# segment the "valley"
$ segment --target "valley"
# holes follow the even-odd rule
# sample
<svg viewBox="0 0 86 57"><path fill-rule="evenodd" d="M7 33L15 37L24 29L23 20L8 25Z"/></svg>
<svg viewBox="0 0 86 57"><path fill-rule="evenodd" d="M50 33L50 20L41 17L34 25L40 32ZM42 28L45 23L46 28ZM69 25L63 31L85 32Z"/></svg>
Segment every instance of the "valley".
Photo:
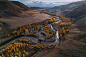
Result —
<svg viewBox="0 0 86 57"><path fill-rule="evenodd" d="M1 10L0 17L0 57L85 57L86 55L86 32L85 27L86 23L85 16L85 4L86 2L80 2L72 3L65 5L60 6L56 6L52 8L35 7L31 7L31 9L25 5L19 2L15 1L0 1L0 3L2 3L4 4L0 6ZM8 6L3 8L4 5L6 5Z"/></svg>

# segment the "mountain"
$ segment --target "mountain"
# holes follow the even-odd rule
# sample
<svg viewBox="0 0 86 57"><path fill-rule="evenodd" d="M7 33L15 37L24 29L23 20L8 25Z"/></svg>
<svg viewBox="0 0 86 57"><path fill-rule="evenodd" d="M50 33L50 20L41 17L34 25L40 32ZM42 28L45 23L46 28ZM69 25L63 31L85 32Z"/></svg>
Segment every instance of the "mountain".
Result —
<svg viewBox="0 0 86 57"><path fill-rule="evenodd" d="M86 3L86 1L77 1L79 2L75 2L65 5L57 6L50 8L45 9L45 11L50 12L54 11L57 12L57 15L63 15L64 16L71 11L76 8L80 6L81 5Z"/></svg>
<svg viewBox="0 0 86 57"><path fill-rule="evenodd" d="M17 1L11 1L13 4L19 6L22 11L26 11L31 10L31 9L22 3L21 3Z"/></svg>
<svg viewBox="0 0 86 57"><path fill-rule="evenodd" d="M29 7L51 7L58 6L70 3L68 2L50 2L38 1L33 1L29 3L27 3L25 4Z"/></svg>
<svg viewBox="0 0 86 57"><path fill-rule="evenodd" d="M86 1L82 2L85 3L81 5L76 8L75 8L71 11L65 15L65 16L69 18L74 19L75 23L73 24L77 25L75 27L79 29L81 31L86 32L86 2L85 4Z"/></svg>
<svg viewBox="0 0 86 57"><path fill-rule="evenodd" d="M46 11L50 12L51 11L56 11L57 13L57 15L63 15L64 16L71 11L76 8L80 6L81 5L86 3L86 1L77 1L79 2L74 2L66 5L56 6L50 9L46 9Z"/></svg>
<svg viewBox="0 0 86 57"><path fill-rule="evenodd" d="M32 10L30 8L21 3L17 1L0 1L0 17L4 17L15 16L19 16L19 13L23 12L21 11L25 11Z"/></svg>
<svg viewBox="0 0 86 57"><path fill-rule="evenodd" d="M86 3L86 1L77 1L79 2L74 2L66 5L58 6L53 7L52 9L57 9L61 11L68 11L73 9L81 5Z"/></svg>
<svg viewBox="0 0 86 57"><path fill-rule="evenodd" d="M45 9L41 7L30 7L31 9L36 10L41 9Z"/></svg>
<svg viewBox="0 0 86 57"><path fill-rule="evenodd" d="M80 6L79 7L72 10L72 11L65 15L65 16L76 19L76 20L81 19L85 17L86 17L86 4L84 4Z"/></svg>

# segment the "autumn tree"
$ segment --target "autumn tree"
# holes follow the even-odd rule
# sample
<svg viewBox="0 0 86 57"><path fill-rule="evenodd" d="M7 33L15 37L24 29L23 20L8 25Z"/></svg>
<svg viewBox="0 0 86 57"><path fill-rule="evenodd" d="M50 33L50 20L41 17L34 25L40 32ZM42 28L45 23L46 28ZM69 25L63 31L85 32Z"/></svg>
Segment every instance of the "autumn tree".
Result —
<svg viewBox="0 0 86 57"><path fill-rule="evenodd" d="M8 37L10 37L10 34L8 34Z"/></svg>
<svg viewBox="0 0 86 57"><path fill-rule="evenodd" d="M69 25L71 25L71 22L69 22Z"/></svg>
<svg viewBox="0 0 86 57"><path fill-rule="evenodd" d="M64 17L60 15L58 15L60 18L61 19Z"/></svg>
<svg viewBox="0 0 86 57"><path fill-rule="evenodd" d="M67 35L69 31L67 28L66 31Z"/></svg>
<svg viewBox="0 0 86 57"><path fill-rule="evenodd" d="M62 38L62 34L61 35L60 33L59 38Z"/></svg>
<svg viewBox="0 0 86 57"><path fill-rule="evenodd" d="M17 31L15 30L11 33L14 35L16 35Z"/></svg>
<svg viewBox="0 0 86 57"><path fill-rule="evenodd" d="M61 34L62 34L63 37L65 33L65 29L61 29L59 32Z"/></svg>
<svg viewBox="0 0 86 57"><path fill-rule="evenodd" d="M66 29L67 29L66 25L65 28Z"/></svg>

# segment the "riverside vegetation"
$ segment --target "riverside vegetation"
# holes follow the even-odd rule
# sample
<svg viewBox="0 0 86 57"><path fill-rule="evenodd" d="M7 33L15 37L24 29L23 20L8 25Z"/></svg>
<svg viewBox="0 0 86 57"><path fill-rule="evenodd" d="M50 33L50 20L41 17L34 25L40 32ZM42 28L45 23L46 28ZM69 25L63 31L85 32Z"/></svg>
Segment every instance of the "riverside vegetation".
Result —
<svg viewBox="0 0 86 57"><path fill-rule="evenodd" d="M15 42L17 43L11 44L7 47L6 48L1 50L0 55L0 57L23 57L30 56L40 49L43 49L44 50L43 46L44 47L47 45L43 44L39 44L32 42L31 42L27 39L19 39ZM46 37L45 35L45 39L52 39L50 38L55 37L55 33L48 25L48 24L56 22L54 18L56 18L58 16L54 16L54 17L53 16L51 21L50 19L42 21L37 23L29 24L22 26L21 26L17 29L12 31L12 33L8 34L8 38L9 37L12 35L14 35L16 37L17 36L26 35L27 37L27 35L31 36L35 36L34 35L38 37L38 33L39 31L43 32L44 30ZM58 17L60 17L61 20L66 19L67 21L66 22L62 22L62 20L60 26L61 28L59 32L59 38L61 38L66 34L64 33L68 33L69 32L68 27L70 24L71 26L71 20L68 18L64 17L60 15ZM43 31L42 29L43 27Z"/></svg>

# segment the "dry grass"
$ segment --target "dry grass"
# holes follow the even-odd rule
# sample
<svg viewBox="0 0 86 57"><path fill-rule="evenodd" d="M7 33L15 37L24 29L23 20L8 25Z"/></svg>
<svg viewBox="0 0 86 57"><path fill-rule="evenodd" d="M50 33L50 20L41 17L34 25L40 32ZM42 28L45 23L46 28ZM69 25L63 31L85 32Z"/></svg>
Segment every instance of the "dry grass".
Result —
<svg viewBox="0 0 86 57"><path fill-rule="evenodd" d="M0 18L0 21L3 22L8 23L6 24L10 27L4 31L3 30L3 34L5 33L6 35L1 35L0 36L0 42L2 42L8 39L8 38L1 39L3 38L1 36L7 36L7 35L11 30L7 30L10 29L15 29L20 26L27 25L25 24L30 24L42 21L46 19L50 19L53 18L49 15L45 14L42 13L41 15L38 11L34 10L30 10L32 11L26 11L21 13L20 16L21 17L16 17L4 18Z"/></svg>
<svg viewBox="0 0 86 57"><path fill-rule="evenodd" d="M76 27L82 31L85 31L86 33L86 17L84 18L83 18L75 22L75 24L78 26Z"/></svg>
<svg viewBox="0 0 86 57"><path fill-rule="evenodd" d="M0 21L5 22L9 25L11 29L17 28L17 27L25 25L31 23L29 24L39 22L44 20L47 19L51 19L51 16L46 14L41 14L38 12L31 10L33 11L27 11L22 13L21 16L22 17L16 17L4 18L0 18Z"/></svg>

